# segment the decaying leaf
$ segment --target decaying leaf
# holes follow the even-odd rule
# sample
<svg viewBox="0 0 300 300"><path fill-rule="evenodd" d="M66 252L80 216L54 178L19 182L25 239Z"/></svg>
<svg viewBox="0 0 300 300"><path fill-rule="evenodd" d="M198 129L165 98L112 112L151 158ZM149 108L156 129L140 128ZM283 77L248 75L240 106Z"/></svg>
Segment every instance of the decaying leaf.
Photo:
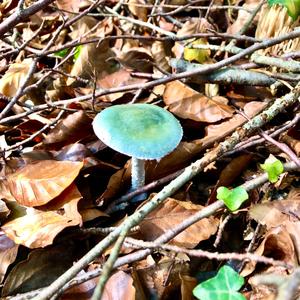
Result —
<svg viewBox="0 0 300 300"><path fill-rule="evenodd" d="M81 162L59 161L49 160L45 160L29 164L19 170L7 178L7 185L11 193L18 203L25 206L39 206L47 203L59 195L74 181L83 165L84 164Z"/></svg>
<svg viewBox="0 0 300 300"><path fill-rule="evenodd" d="M0 231L0 283L2 283L8 267L14 262L17 256L19 245L17 245L10 239L5 235L3 231Z"/></svg>
<svg viewBox="0 0 300 300"><path fill-rule="evenodd" d="M153 240L157 238L166 231L173 228L180 223L203 208L201 205L196 205L188 202L180 201L170 198L169 198L147 216L144 219L140 224L140 230L144 240ZM218 221L215 217L210 217L201 220L191 226L175 237L171 243L188 248L193 248L200 242L207 239L217 231Z"/></svg>
<svg viewBox="0 0 300 300"><path fill-rule="evenodd" d="M78 212L78 203L81 198L81 195L74 184L72 186L55 199L51 205L44 206L43 209L39 209L29 208L26 215L15 219L3 225L2 229L9 238L13 240L17 244L21 244L29 248L34 248L45 247L51 244L58 233L67 227L74 226L82 224L82 220L81 216Z"/></svg>
<svg viewBox="0 0 300 300"><path fill-rule="evenodd" d="M227 105L228 100L226 98L218 96L210 98L196 91L184 84L179 81L174 81L167 84L163 95L164 101L168 106L170 111L179 117L186 119L192 119L192 120L210 123L213 123L223 119L231 117L234 111L231 107Z"/></svg>
<svg viewBox="0 0 300 300"><path fill-rule="evenodd" d="M31 252L26 260L22 261L15 266L6 279L4 285L2 292L2 296L13 295L19 293L23 293L47 286L69 268L70 268L76 259L75 248L73 244L61 245L63 244L43 249L38 249Z"/></svg>

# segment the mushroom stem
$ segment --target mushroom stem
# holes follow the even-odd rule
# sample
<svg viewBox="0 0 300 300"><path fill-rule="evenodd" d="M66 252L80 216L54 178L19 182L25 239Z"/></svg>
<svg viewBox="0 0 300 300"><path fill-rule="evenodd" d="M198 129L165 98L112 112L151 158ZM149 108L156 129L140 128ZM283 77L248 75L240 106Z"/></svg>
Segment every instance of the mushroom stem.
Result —
<svg viewBox="0 0 300 300"><path fill-rule="evenodd" d="M132 179L132 190L135 190L143 186L144 186L145 180L145 161L141 159L135 158L137 157L132 157L132 175L131 173Z"/></svg>
<svg viewBox="0 0 300 300"><path fill-rule="evenodd" d="M135 157L132 157L131 164L132 164L131 175L131 190L134 191L139 188L145 185L145 160L139 159ZM137 196L132 199L133 202L145 200L147 196L146 193L144 193L142 194Z"/></svg>

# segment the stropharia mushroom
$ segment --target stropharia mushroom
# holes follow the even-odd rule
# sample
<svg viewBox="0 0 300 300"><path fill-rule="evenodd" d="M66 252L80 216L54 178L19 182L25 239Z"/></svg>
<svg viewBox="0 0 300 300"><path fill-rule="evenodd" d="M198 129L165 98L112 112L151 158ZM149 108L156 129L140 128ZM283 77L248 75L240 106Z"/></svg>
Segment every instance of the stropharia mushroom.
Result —
<svg viewBox="0 0 300 300"><path fill-rule="evenodd" d="M132 157L132 170L131 174L132 180L132 191L144 185L145 181L145 169L144 164L145 160L158 160L174 150L181 140L183 132L179 121L169 112L157 106L149 104L125 104L123 105L115 105L105 109L96 116L93 122L93 128L97 137L109 147L121 153Z"/></svg>

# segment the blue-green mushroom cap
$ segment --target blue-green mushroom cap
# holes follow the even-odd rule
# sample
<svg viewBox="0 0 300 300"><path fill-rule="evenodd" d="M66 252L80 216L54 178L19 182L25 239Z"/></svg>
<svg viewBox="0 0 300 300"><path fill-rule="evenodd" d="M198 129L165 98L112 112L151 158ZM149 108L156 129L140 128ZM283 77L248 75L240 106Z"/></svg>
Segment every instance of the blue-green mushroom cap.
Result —
<svg viewBox="0 0 300 300"><path fill-rule="evenodd" d="M121 153L140 159L160 159L175 149L181 140L183 132L179 121L169 112L157 106L149 104L126 104L122 105L115 105L105 109L96 116L93 122L93 129L98 138L111 148Z"/></svg>

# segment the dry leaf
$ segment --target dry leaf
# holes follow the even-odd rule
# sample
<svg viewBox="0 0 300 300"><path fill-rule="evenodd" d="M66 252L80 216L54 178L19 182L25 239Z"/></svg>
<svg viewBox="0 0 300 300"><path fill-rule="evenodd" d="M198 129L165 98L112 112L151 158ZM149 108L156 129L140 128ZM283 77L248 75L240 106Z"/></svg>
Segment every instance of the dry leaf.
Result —
<svg viewBox="0 0 300 300"><path fill-rule="evenodd" d="M118 271L110 277L105 286L103 294L101 300L135 300L136 291L134 286L132 277L126 273L122 271Z"/></svg>
<svg viewBox="0 0 300 300"><path fill-rule="evenodd" d="M14 97L19 87L23 84L30 67L31 63L32 65L33 59L31 58L27 58L29 59L25 59L20 63L16 63L10 64L9 68L4 75L0 80L0 93L8 97Z"/></svg>
<svg viewBox="0 0 300 300"><path fill-rule="evenodd" d="M81 110L69 115L58 123L53 130L50 131L48 135L47 134L42 144L47 145L48 150L50 148L59 149L63 146L74 143L85 137L89 134L93 133L91 123L92 123L92 119L88 117L84 111Z"/></svg>
<svg viewBox="0 0 300 300"><path fill-rule="evenodd" d="M170 111L179 117L186 119L191 119L197 121L212 123L216 122L225 118L231 117L234 111L231 107L227 105L228 100L226 98L218 96L210 98L196 91L184 84L179 81L174 81L167 84L164 93L163 97L164 101L168 106Z"/></svg>
<svg viewBox="0 0 300 300"><path fill-rule="evenodd" d="M60 298L60 300L90 300L94 292L94 290L97 285L99 278L93 278L89 280L74 286L67 290ZM85 273L80 271L79 275L83 275L80 273Z"/></svg>
<svg viewBox="0 0 300 300"><path fill-rule="evenodd" d="M59 9L65 10L69 12L79 12L80 6L80 2L81 4L82 0L56 0L56 3Z"/></svg>
<svg viewBox="0 0 300 300"><path fill-rule="evenodd" d="M2 296L13 295L17 293L23 293L38 289L47 286L51 283L72 266L73 262L78 258L76 254L74 244L62 244L44 249L35 250L30 253L27 259L20 262L14 267L6 279L4 285L2 292Z"/></svg>
<svg viewBox="0 0 300 300"><path fill-rule="evenodd" d="M206 127L206 136L203 138L198 140L198 142L207 145L211 145L215 142L220 140L232 132L238 127L242 125L248 121L240 114L236 114L229 120L216 125L210 125ZM244 108L244 112L249 118L253 117L264 109L268 105L263 102L256 102L252 101L254 102L247 103Z"/></svg>
<svg viewBox="0 0 300 300"><path fill-rule="evenodd" d="M17 244L21 244L29 248L34 248L45 247L53 243L53 241L57 234L67 227L74 226L82 224L82 220L81 216L78 212L78 203L81 198L81 196L74 184L72 186L55 199L53 204L43 207L46 211L35 209L33 208L27 209L27 214L24 216L13 220L3 225L2 229L9 238L13 240ZM45 209L55 209L58 211L48 211Z"/></svg>
<svg viewBox="0 0 300 300"><path fill-rule="evenodd" d="M1 284L3 280L6 273L7 269L15 260L16 259L19 246L17 245L2 232L4 231L0 231L0 282Z"/></svg>
<svg viewBox="0 0 300 300"><path fill-rule="evenodd" d="M129 0L128 3L128 8L131 13L135 16L139 18L138 19L143 21L146 22L148 17L147 18L148 12L148 11L147 7L140 6L138 5L143 5L147 4L145 0Z"/></svg>
<svg viewBox="0 0 300 300"><path fill-rule="evenodd" d="M289 264L294 265L298 265L296 251L294 245L293 240L285 226L279 226L269 230L266 234L263 240L254 253L258 255L262 255L273 258L277 260L281 260ZM257 263L254 261L252 261L247 263L240 275L244 277L247 276L253 272Z"/></svg>
<svg viewBox="0 0 300 300"><path fill-rule="evenodd" d="M59 195L74 181L83 165L84 164L81 162L59 161L49 160L45 160L30 164L27 165L8 177L6 183L11 193L18 203L25 206L39 206L47 203Z"/></svg>
<svg viewBox="0 0 300 300"><path fill-rule="evenodd" d="M187 202L180 201L170 198L168 198L157 208L145 217L143 221L139 224L141 233L144 240L154 240L167 231L175 227L189 217L200 211L203 207L201 205L197 205ZM200 242L207 239L217 231L218 224L218 220L212 216L201 220L186 229L174 238L171 243L180 246L188 248L193 248Z"/></svg>

